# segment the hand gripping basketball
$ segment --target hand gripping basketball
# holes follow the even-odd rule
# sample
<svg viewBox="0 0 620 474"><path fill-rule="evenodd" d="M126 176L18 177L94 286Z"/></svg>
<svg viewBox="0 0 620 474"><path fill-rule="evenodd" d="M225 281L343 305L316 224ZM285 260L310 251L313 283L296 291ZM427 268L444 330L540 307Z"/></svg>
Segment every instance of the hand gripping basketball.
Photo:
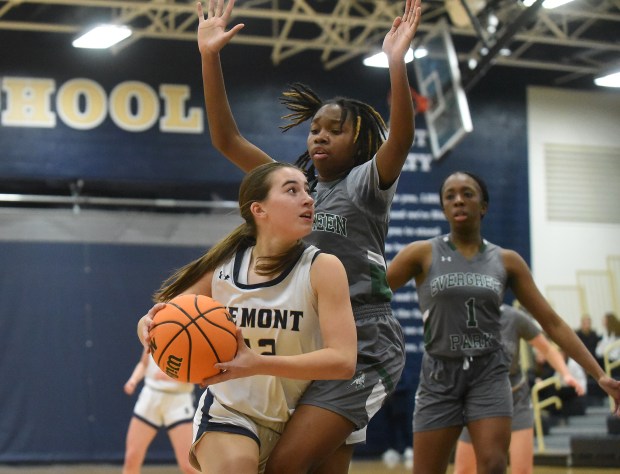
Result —
<svg viewBox="0 0 620 474"><path fill-rule="evenodd" d="M150 347L151 355L162 371L172 378L181 382L201 383L204 379L220 373L214 364L232 360L237 352L236 323L223 305L209 297L202 295L187 294L178 296L166 303L165 307L156 313L150 328Z"/></svg>

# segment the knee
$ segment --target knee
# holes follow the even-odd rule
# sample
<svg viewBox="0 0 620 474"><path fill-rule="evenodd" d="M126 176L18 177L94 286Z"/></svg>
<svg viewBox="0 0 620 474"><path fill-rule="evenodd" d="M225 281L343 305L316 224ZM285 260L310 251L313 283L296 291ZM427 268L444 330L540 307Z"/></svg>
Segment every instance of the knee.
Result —
<svg viewBox="0 0 620 474"><path fill-rule="evenodd" d="M126 473L139 472L142 465L142 460L140 456L134 451L128 450L125 455L123 466L123 472Z"/></svg>
<svg viewBox="0 0 620 474"><path fill-rule="evenodd" d="M308 458L300 453L299 456L289 457L274 455L270 455L265 470L265 474L281 474L285 472L288 474L297 474L295 473L303 474L314 471L318 466L313 460Z"/></svg>
<svg viewBox="0 0 620 474"><path fill-rule="evenodd" d="M507 453L496 452L494 453L489 453L482 457L477 460L479 472L484 472L490 474L505 474L507 467Z"/></svg>
<svg viewBox="0 0 620 474"><path fill-rule="evenodd" d="M333 473L342 472L335 468L325 468L326 464L332 465L333 459L319 450L307 449L309 450L297 449L293 451L289 450L275 449L269 456L266 467L265 474L304 474L318 472L322 473L325 472Z"/></svg>

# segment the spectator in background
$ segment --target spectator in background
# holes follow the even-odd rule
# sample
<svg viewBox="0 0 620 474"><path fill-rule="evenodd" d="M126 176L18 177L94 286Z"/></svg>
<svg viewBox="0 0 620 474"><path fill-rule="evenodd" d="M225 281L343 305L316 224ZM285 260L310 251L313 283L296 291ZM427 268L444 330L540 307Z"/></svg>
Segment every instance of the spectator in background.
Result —
<svg viewBox="0 0 620 474"><path fill-rule="evenodd" d="M596 331L592 329L592 321L590 316L586 314L581 317L579 329L576 330L576 333L586 347L596 359L596 348L598 344L602 337Z"/></svg>
<svg viewBox="0 0 620 474"><path fill-rule="evenodd" d="M620 321L613 312L608 312L604 315L603 322L604 329L602 337L597 346L596 351L596 357L602 360L604 356L605 351L609 345L620 339ZM609 353L609 360L614 361L620 359L620 347L617 347Z"/></svg>

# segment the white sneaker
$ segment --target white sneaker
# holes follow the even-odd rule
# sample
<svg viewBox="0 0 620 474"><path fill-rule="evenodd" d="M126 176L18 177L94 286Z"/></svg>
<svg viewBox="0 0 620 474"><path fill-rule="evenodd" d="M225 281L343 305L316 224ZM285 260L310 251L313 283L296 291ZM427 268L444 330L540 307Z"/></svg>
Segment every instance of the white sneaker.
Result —
<svg viewBox="0 0 620 474"><path fill-rule="evenodd" d="M404 464L407 469L412 469L413 467L413 450L410 446L404 450L403 455L403 460Z"/></svg>
<svg viewBox="0 0 620 474"><path fill-rule="evenodd" d="M399 464L400 460L400 454L394 449L389 449L383 453L382 458L383 462L389 469L393 469Z"/></svg>

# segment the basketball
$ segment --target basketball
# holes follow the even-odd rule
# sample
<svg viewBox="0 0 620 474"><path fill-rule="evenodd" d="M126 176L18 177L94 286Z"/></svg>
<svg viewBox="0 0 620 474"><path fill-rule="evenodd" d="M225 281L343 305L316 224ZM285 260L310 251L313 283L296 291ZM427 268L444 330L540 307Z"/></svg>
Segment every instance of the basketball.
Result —
<svg viewBox="0 0 620 474"><path fill-rule="evenodd" d="M219 370L214 367L215 363L229 361L235 357L237 349L236 326L234 320L223 305L209 297L202 295L187 294L172 298L154 317L150 330L151 339L150 343L151 355L162 371L172 378L180 382L201 383L203 379L217 374Z"/></svg>

